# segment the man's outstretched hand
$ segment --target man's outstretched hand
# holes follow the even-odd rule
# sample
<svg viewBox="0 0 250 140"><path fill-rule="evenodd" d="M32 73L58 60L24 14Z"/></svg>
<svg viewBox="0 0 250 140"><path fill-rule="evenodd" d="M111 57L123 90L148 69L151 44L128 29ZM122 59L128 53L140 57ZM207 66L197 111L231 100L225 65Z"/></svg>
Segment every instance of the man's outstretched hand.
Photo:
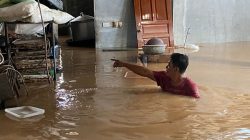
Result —
<svg viewBox="0 0 250 140"><path fill-rule="evenodd" d="M113 61L114 61L113 67L123 67L123 62L120 61L116 59L109 59Z"/></svg>

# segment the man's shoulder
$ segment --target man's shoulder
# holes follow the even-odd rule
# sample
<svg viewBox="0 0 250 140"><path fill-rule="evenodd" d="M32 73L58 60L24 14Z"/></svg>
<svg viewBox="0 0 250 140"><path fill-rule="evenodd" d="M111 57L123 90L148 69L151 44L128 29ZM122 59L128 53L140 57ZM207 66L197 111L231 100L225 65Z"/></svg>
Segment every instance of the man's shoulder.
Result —
<svg viewBox="0 0 250 140"><path fill-rule="evenodd" d="M191 78L187 77L184 78L186 83L190 83L195 84L195 83Z"/></svg>
<svg viewBox="0 0 250 140"><path fill-rule="evenodd" d="M197 88L197 84L190 78L189 77L185 77L185 81L184 79L185 84L184 82L185 86L187 86L193 88Z"/></svg>
<svg viewBox="0 0 250 140"><path fill-rule="evenodd" d="M197 84L192 80L190 78L186 77L185 80L185 89L191 93L191 96L198 98L200 97Z"/></svg>

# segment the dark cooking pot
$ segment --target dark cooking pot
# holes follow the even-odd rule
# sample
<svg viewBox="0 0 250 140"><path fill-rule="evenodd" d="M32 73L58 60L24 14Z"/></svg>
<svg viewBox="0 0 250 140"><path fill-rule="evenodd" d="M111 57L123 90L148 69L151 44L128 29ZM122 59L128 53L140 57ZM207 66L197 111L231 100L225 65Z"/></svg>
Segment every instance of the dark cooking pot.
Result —
<svg viewBox="0 0 250 140"><path fill-rule="evenodd" d="M86 15L85 15L82 13L77 17L71 21L70 22L70 28L71 36L73 41L90 40L94 39L95 37L94 21L94 17Z"/></svg>

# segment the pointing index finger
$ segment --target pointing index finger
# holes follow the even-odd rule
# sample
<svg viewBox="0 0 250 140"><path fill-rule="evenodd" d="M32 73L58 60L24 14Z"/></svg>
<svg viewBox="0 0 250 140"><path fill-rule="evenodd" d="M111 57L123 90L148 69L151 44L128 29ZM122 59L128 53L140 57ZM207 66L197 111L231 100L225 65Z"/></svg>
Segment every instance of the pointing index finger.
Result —
<svg viewBox="0 0 250 140"><path fill-rule="evenodd" d="M118 60L113 58L109 60L116 61L120 61Z"/></svg>

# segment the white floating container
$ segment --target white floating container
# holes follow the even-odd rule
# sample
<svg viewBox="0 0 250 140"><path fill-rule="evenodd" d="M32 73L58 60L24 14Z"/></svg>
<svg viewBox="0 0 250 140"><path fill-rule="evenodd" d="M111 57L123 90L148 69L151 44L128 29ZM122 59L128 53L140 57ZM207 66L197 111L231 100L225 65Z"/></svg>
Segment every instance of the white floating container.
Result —
<svg viewBox="0 0 250 140"><path fill-rule="evenodd" d="M7 108L6 107L5 112L18 118L26 118L35 116L44 114L45 112L45 110L43 109L38 108L30 106L20 106L22 107Z"/></svg>

